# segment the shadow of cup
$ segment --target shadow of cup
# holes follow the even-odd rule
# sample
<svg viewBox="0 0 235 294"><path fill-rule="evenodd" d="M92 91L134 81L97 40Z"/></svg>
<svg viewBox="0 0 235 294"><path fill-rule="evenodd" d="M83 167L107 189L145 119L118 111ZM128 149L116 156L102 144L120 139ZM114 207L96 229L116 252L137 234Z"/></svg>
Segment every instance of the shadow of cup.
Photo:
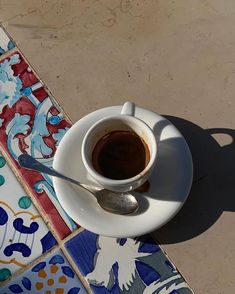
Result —
<svg viewBox="0 0 235 294"><path fill-rule="evenodd" d="M202 233L212 226L224 211L235 211L235 196L234 198L235 184L234 178L235 170L235 130L219 128L205 130L189 121L179 118L171 116L165 116L168 120L172 122L183 135L187 142L191 152L194 166L194 175L192 189L186 202L181 210L170 222L160 229L154 232L154 234L160 243L164 244L181 242L192 238ZM231 143L221 147L213 137L216 134L228 134L231 138ZM158 131L159 135L161 134L161 127Z"/></svg>

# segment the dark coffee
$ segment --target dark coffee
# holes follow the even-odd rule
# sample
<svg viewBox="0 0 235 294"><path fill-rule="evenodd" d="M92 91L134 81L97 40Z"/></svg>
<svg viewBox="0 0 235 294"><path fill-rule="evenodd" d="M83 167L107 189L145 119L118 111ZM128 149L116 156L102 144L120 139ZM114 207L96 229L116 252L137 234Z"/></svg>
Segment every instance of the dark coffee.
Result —
<svg viewBox="0 0 235 294"><path fill-rule="evenodd" d="M147 165L150 159L150 153L147 144L136 133L128 131L112 131L101 138L97 143L93 151L92 156L92 162L93 166L97 172L104 176L108 178L117 180L126 179L130 178L140 173Z"/></svg>

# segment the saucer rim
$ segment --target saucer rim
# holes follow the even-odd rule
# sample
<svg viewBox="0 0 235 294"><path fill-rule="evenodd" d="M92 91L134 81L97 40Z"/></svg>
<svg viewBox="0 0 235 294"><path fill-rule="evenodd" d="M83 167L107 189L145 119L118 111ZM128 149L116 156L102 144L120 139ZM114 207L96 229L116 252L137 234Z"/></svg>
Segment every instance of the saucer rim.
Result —
<svg viewBox="0 0 235 294"><path fill-rule="evenodd" d="M58 185L60 185L61 180L53 177L53 182L57 197L62 206L75 222L78 222L80 226L97 234L113 237L133 237L145 234L157 229L161 227L171 220L179 211L182 207L187 199L192 185L193 173L193 165L191 153L189 148L185 139L176 127L168 120L164 117L156 113L151 111L144 108L138 107L140 112L143 110L151 113L156 116L155 119L156 121L158 117L168 122L175 130L182 140L183 139L188 151L188 159L190 162L191 169L190 172L191 178L187 185L188 189L184 197L181 197L182 201L174 202L174 209L171 209L168 216L165 220L160 222L159 224L155 223L150 226L141 229L138 225L137 229L131 232L127 229L118 232L114 230L112 226L110 226L110 230L104 230L100 227L95 225L89 224L89 221L83 221L83 218L79 218L79 222L75 216L75 218L71 216L71 209L68 208L68 204L63 197L58 192ZM94 117L97 117L96 113L107 112L109 109L113 111L117 111L123 107L119 105L117 106L112 106L99 109L93 112L88 114L79 120L70 128L62 139L59 145L54 158L53 167L57 167L59 161L58 156L61 151L61 147L67 139L71 133L76 128L84 122L88 121L89 117L92 117L92 122L94 119L94 123L100 119ZM126 217L133 217L134 222L135 215L123 216L124 222ZM84 127L86 132L91 127ZM108 213L103 210L103 213ZM84 133L82 140L85 135ZM147 198L150 196L146 196ZM89 218L84 219L90 219Z"/></svg>

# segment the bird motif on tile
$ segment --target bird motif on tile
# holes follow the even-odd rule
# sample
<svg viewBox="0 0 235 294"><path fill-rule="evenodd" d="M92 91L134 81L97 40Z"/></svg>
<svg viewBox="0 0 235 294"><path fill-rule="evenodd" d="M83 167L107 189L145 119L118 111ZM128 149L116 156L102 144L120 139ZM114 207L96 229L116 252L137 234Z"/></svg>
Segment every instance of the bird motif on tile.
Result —
<svg viewBox="0 0 235 294"><path fill-rule="evenodd" d="M141 258L146 257L152 254L152 252L147 252L141 251L141 242L135 240L130 238L126 239L120 239L110 238L99 236L97 240L97 246L98 250L94 258L94 263L95 265L93 271L89 273L86 277L88 279L89 283L98 286L104 286L108 289L111 290L115 282L115 275L113 269L113 265L117 264L118 269L118 273L117 280L118 278L119 288L122 290L130 288L136 276L139 275L138 268L142 262L140 260Z"/></svg>

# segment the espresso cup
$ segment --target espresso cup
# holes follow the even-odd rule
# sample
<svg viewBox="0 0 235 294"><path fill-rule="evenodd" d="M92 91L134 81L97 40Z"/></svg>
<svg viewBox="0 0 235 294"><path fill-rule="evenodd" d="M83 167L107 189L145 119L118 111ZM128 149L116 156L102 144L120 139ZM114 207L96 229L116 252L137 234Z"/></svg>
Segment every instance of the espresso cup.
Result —
<svg viewBox="0 0 235 294"><path fill-rule="evenodd" d="M147 181L156 163L157 153L157 144L156 139L152 130L145 122L135 116L135 104L131 102L126 102L123 106L120 114L107 117L101 119L91 126L85 135L82 144L81 152L83 164L91 177L106 189L116 192L125 192L133 190L139 187Z"/></svg>

